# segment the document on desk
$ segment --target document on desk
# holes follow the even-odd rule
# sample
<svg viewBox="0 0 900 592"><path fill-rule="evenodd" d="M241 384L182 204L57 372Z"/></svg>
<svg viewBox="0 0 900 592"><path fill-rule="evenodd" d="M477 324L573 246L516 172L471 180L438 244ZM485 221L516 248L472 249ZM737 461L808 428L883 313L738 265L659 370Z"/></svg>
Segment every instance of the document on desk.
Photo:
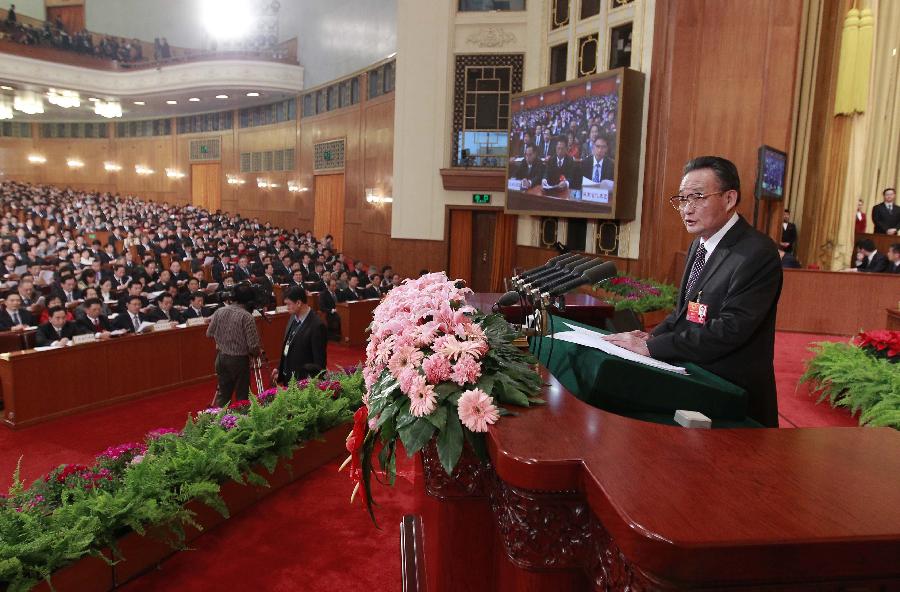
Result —
<svg viewBox="0 0 900 592"><path fill-rule="evenodd" d="M600 350L608 354L634 362L670 372L687 375L687 370L683 367L676 366L633 352L602 339L602 334L583 328L562 323L570 330L553 334L552 338L589 347Z"/></svg>

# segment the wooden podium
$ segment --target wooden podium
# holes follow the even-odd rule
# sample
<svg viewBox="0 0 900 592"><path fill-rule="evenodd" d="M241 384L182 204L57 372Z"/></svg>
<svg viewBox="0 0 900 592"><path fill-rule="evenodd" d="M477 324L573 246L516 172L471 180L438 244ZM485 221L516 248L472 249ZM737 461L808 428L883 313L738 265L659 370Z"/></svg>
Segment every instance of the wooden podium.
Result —
<svg viewBox="0 0 900 592"><path fill-rule="evenodd" d="M433 443L419 455L416 482L425 483L420 492L428 592L629 590L741 590L865 591L900 590L900 489L895 478L900 472L900 433L886 428L692 430L629 419L591 407L570 393L543 368L545 405L522 410L493 426L487 436L490 464L481 464L466 450L452 477L443 472Z"/></svg>
<svg viewBox="0 0 900 592"><path fill-rule="evenodd" d="M374 298L355 301L340 302L336 304L336 310L341 320L341 342L346 345L357 346L365 346L367 339L366 332L373 319L373 311L382 300Z"/></svg>

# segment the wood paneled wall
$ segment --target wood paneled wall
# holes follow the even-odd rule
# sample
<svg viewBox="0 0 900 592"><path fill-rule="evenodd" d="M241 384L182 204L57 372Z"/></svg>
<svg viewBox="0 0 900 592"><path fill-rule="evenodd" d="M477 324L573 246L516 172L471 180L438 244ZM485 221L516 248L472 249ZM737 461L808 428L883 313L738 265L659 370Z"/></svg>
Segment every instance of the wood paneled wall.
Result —
<svg viewBox="0 0 900 592"><path fill-rule="evenodd" d="M757 149L762 143L787 151L791 136L797 54L801 36L802 0L670 0L656 3L642 220L639 273L661 279L680 277L681 270L675 270L675 252L684 250L692 241L676 213L664 200L678 190L684 164L691 158L702 155L721 155L735 162L742 177L742 199L739 212L752 222ZM763 204L759 228L768 220L772 236L780 221L782 203Z"/></svg>

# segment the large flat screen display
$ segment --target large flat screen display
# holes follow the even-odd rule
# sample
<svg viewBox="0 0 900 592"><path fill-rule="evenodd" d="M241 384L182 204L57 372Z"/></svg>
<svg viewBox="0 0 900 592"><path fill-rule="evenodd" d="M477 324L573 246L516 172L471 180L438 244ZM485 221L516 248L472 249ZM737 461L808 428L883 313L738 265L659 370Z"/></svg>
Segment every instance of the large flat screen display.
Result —
<svg viewBox="0 0 900 592"><path fill-rule="evenodd" d="M635 142L632 118L622 116L624 110L638 113L638 136L640 131L641 94L623 92L626 72L640 76L634 71L617 70L588 79L523 93L512 98L508 145L510 150L507 181L507 211L545 215L609 218L629 218L626 204L631 203L633 218L633 179L627 179L626 197L618 200L622 176L636 168L631 161L624 167L617 164L623 155L630 161L632 150L625 154L622 149L623 142ZM638 104L624 105L623 101L636 99Z"/></svg>

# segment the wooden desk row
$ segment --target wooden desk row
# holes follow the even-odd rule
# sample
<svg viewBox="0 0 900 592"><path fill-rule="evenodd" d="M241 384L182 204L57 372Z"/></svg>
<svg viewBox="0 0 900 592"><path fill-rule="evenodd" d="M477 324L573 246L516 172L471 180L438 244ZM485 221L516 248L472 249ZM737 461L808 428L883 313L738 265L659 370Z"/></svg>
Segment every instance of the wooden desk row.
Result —
<svg viewBox="0 0 900 592"><path fill-rule="evenodd" d="M205 335L207 326L203 325L140 335L131 335L63 348L39 351L31 350L0 355L0 395L3 401L3 423L15 428L207 380L214 376L215 343ZM271 323L256 319L264 348L273 363L277 363L288 315L283 312L269 316Z"/></svg>

